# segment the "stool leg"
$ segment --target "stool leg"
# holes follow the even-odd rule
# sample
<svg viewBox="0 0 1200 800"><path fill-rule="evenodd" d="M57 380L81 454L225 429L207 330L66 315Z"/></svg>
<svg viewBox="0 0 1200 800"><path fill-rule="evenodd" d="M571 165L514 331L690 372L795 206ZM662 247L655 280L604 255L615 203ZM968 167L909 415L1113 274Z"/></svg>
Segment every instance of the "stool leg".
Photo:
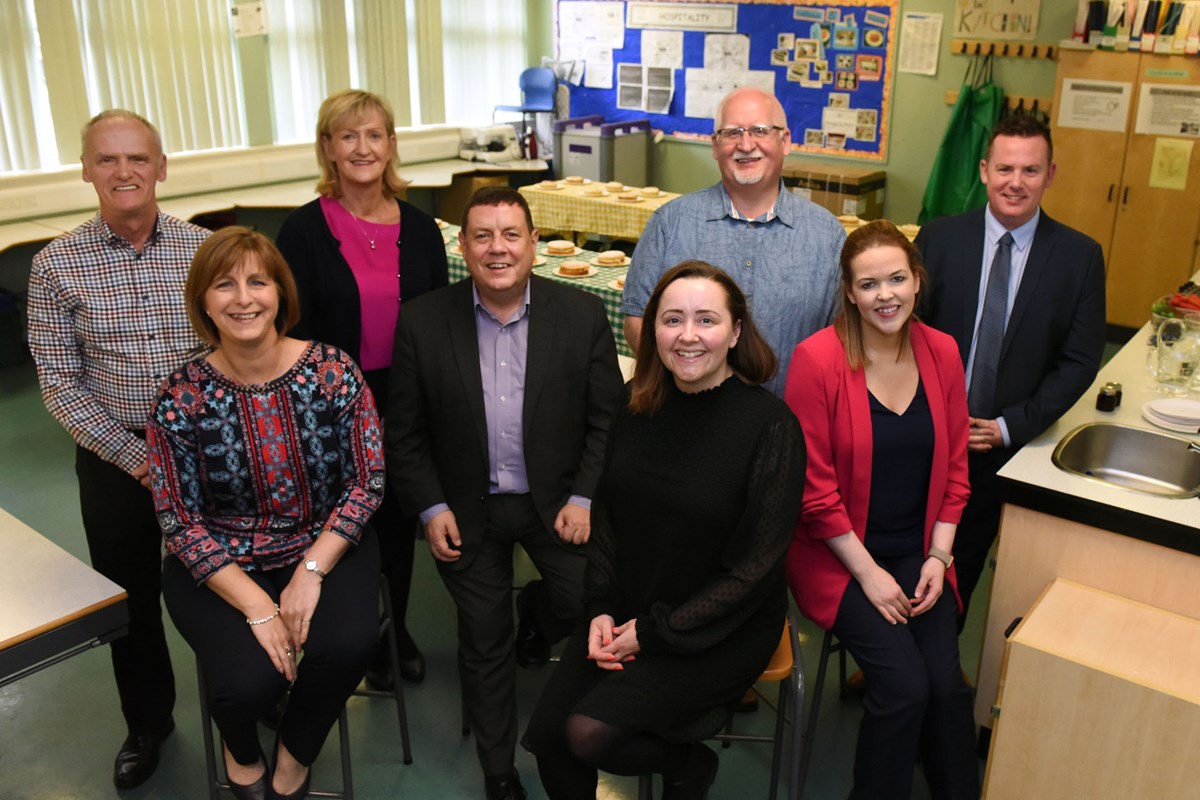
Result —
<svg viewBox="0 0 1200 800"><path fill-rule="evenodd" d="M790 675L780 682L779 692L776 710L776 719L774 737L772 748L772 761L769 800L774 800L777 796L778 781L781 767L781 761L784 730L790 694Z"/></svg>
<svg viewBox="0 0 1200 800"><path fill-rule="evenodd" d="M212 722L209 709L206 684L200 658L196 657L196 670L199 693L199 708L203 731L208 792L210 800L219 800L219 790L223 787L218 777L215 758L215 750L212 731Z"/></svg>
<svg viewBox="0 0 1200 800"><path fill-rule="evenodd" d="M653 776L650 774L639 775L638 796L639 800L652 800L653 796Z"/></svg>
<svg viewBox="0 0 1200 800"><path fill-rule="evenodd" d="M341 751L343 794L345 800L353 800L354 796L351 757L347 713L344 705L338 720Z"/></svg>
<svg viewBox="0 0 1200 800"><path fill-rule="evenodd" d="M804 737L807 743L800 766L795 789L797 796L802 796L804 783L807 775L807 771L811 757L811 746L818 716L828 659L833 647L833 634L828 631L824 635L817 675L811 696L811 707L805 727Z"/></svg>
<svg viewBox="0 0 1200 800"><path fill-rule="evenodd" d="M412 763L411 745L399 661L396 622L387 579L382 573L380 577L385 619L384 623L391 670L393 678L394 696L396 704L402 745L403 763L407 765Z"/></svg>

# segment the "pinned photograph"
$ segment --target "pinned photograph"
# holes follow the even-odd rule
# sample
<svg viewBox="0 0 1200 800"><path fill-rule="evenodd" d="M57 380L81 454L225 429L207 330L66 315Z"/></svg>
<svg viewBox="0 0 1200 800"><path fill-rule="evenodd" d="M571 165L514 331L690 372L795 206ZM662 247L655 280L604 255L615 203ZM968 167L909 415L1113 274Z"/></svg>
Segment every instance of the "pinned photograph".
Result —
<svg viewBox="0 0 1200 800"><path fill-rule="evenodd" d="M770 62L772 66L787 66L789 62L789 58L792 52L790 48L786 49L773 49L771 52L771 57Z"/></svg>
<svg viewBox="0 0 1200 800"><path fill-rule="evenodd" d="M875 55L858 55L856 63L856 71L859 78L865 81L877 81L881 79L883 66L882 57Z"/></svg>
<svg viewBox="0 0 1200 800"><path fill-rule="evenodd" d="M805 131L804 146L824 147L824 130L807 128Z"/></svg>
<svg viewBox="0 0 1200 800"><path fill-rule="evenodd" d="M860 125L856 127L855 139L860 141L871 142L875 141L876 137L876 128L873 126L868 126Z"/></svg>
<svg viewBox="0 0 1200 800"><path fill-rule="evenodd" d="M850 95L843 93L830 93L828 97L828 107L833 108L839 108L848 109L850 106Z"/></svg>
<svg viewBox="0 0 1200 800"><path fill-rule="evenodd" d="M858 35L859 31L857 27L837 26L833 32L833 47L837 49L857 49L858 43Z"/></svg>
<svg viewBox="0 0 1200 800"><path fill-rule="evenodd" d="M857 125L862 126L870 126L875 127L877 124L877 117L878 113L877 109L859 109L857 112Z"/></svg>
<svg viewBox="0 0 1200 800"><path fill-rule="evenodd" d="M795 42L795 51L797 59L816 59L820 57L821 53L821 43L815 39L797 39Z"/></svg>
<svg viewBox="0 0 1200 800"><path fill-rule="evenodd" d="M833 149L841 150L845 150L846 138L845 134L837 133L830 133L826 135L826 147Z"/></svg>
<svg viewBox="0 0 1200 800"><path fill-rule="evenodd" d="M779 33L777 48L780 49L789 50L794 47L795 33Z"/></svg>
<svg viewBox="0 0 1200 800"><path fill-rule="evenodd" d="M836 69L840 71L852 71L854 68L855 58L854 54L846 53L844 54L836 54Z"/></svg>

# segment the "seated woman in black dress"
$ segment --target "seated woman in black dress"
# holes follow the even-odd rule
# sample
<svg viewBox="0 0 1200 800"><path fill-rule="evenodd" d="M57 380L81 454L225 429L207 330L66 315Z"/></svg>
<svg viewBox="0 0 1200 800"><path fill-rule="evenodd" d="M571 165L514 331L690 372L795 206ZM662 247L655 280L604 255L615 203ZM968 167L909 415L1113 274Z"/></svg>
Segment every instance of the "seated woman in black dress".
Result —
<svg viewBox="0 0 1200 800"><path fill-rule="evenodd" d="M831 629L853 655L867 678L867 698L856 750L852 799L901 800L911 795L913 766L919 752L935 800L971 800L979 795L970 689L963 681L957 644L955 575L951 565L955 531L968 495L968 415L962 362L955 340L916 321L912 314L925 276L916 248L888 221L873 221L850 234L841 252L841 305L834 323L797 345L788 373L785 397L801 422L809 449L803 513L788 560L788 579L801 611L824 629Z"/></svg>
<svg viewBox="0 0 1200 800"><path fill-rule="evenodd" d="M544 787L551 798L595 798L598 769L622 775L663 774L666 798L704 798L719 766L714 751L697 741L717 731L724 720L723 710L737 704L762 671L777 646L788 608L782 563L801 503L806 450L798 423L784 404L759 385L773 374L778 361L749 318L744 294L725 273L703 262L689 260L666 272L645 309L653 334L642 337L629 397L612 424L603 473L593 505L584 622L571 638L530 722L523 744L535 754Z"/></svg>
<svg viewBox="0 0 1200 800"><path fill-rule="evenodd" d="M163 565L163 595L171 618L203 663L212 714L222 734L227 772L236 798L302 798L309 784L309 769L345 702L362 677L377 637L379 548L366 523L380 502L385 481L381 434L372 397L355 362L334 347L282 335L296 323L296 288L284 259L268 238L246 228L228 227L210 236L196 252L184 292L192 327L216 350L170 375L148 421L151 486L168 553ZM255 723L292 683L291 697L279 727L273 776L260 750Z"/></svg>

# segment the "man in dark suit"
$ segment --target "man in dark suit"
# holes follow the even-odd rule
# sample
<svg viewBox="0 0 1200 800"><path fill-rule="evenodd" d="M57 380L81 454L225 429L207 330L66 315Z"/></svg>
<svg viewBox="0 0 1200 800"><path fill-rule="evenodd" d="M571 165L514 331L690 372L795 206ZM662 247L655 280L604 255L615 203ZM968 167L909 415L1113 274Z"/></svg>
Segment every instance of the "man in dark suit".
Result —
<svg viewBox="0 0 1200 800"><path fill-rule="evenodd" d="M998 122L979 170L988 195L987 207L925 224L915 241L930 275L923 294L923 320L956 338L966 369L970 419L969 456L971 496L956 535L954 551L960 593L965 610L999 527L1001 496L997 471L1022 446L1055 422L1087 389L1097 373L1105 343L1105 280L1102 250L1093 239L1051 219L1040 210L1040 200L1054 178L1053 148L1048 128L1029 115L1014 115Z"/></svg>
<svg viewBox="0 0 1200 800"><path fill-rule="evenodd" d="M488 187L477 192L468 203L458 241L472 278L426 295L406 305L398 323L387 410L386 445L390 491L396 492L406 514L420 515L429 547L458 610L459 663L470 724L475 737L489 800L526 797L513 765L517 728L512 600L512 547L519 542L543 575L517 597L521 623L516 655L523 663L544 660L549 647L532 645L565 637L582 608L582 582L586 559L583 547L590 533L590 500L600 474L609 423L622 391L614 340L602 302L591 294L531 275L538 237L525 198L508 187Z"/></svg>

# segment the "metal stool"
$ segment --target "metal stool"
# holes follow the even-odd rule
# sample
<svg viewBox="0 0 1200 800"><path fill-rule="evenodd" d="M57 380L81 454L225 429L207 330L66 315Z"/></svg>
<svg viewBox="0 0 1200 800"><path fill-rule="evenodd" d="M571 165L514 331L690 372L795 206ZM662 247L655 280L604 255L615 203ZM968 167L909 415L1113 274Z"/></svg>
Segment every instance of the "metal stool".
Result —
<svg viewBox="0 0 1200 800"><path fill-rule="evenodd" d="M383 614L380 620L380 639L386 643L393 680L393 691L383 691L366 688L357 688L351 696L377 697L392 698L396 704L403 756L403 763L407 765L412 763L411 746L400 670L394 611L386 575L380 574L380 587L383 605Z"/></svg>
<svg viewBox="0 0 1200 800"><path fill-rule="evenodd" d="M844 701L847 696L847 681L846 650L844 644L836 640L832 631L826 631L823 639L817 675L813 689L808 718L803 736L807 745L803 750L798 771L794 776L794 797L798 798L802 796L804 783L806 779L811 753L811 744L818 716L828 660L832 653L837 652L839 656L839 699Z"/></svg>
<svg viewBox="0 0 1200 800"><path fill-rule="evenodd" d="M771 772L768 799L776 799L785 739L785 725L791 724L793 733L789 756L788 799L795 800L800 796L801 769L807 749L807 732L804 725L805 682L796 621L790 612L778 646L760 677L759 681L774 681L780 683L775 705L756 687L752 687L755 692L776 714L773 736L738 734L733 731L733 715L725 712L726 721L722 730L708 739L722 742L723 748L727 748L734 742L749 742L770 743L773 747ZM649 800L652 796L653 776L647 774L639 777L639 800Z"/></svg>
<svg viewBox="0 0 1200 800"><path fill-rule="evenodd" d="M203 729L208 791L210 800L218 800L220 791L230 789L228 778L223 782L219 779L216 764L216 749L213 738L213 727L208 703L206 683L200 659L196 658L196 669L199 692L199 708ZM342 783L341 792L310 790L305 797L320 798L334 798L338 800L353 800L354 796L347 716L343 705L338 721Z"/></svg>

